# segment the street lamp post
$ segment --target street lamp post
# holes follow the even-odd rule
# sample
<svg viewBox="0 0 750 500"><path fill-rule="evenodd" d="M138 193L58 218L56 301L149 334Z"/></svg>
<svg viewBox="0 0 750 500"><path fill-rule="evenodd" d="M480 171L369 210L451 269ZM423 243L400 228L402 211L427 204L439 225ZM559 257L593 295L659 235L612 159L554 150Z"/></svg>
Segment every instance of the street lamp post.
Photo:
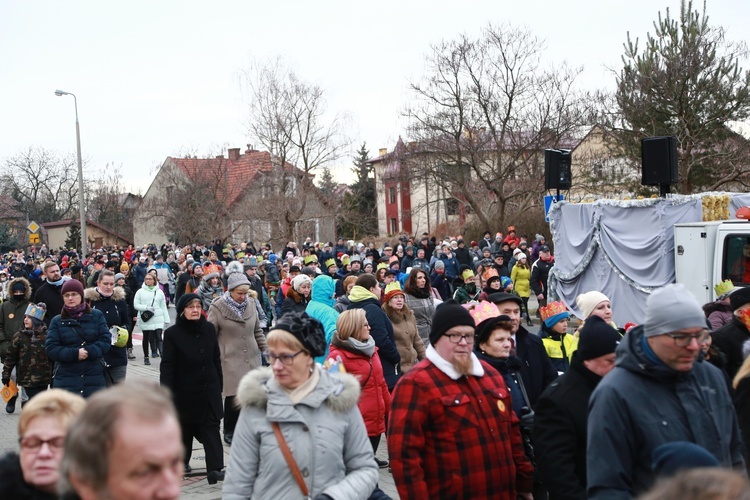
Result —
<svg viewBox="0 0 750 500"><path fill-rule="evenodd" d="M73 96L75 109L76 121L77 158L78 167L79 201L81 242L82 260L87 254L87 235L86 226L85 203L82 163L81 148L79 122L77 108L77 99L75 94L60 90L56 90L54 95L59 96L68 95Z"/></svg>

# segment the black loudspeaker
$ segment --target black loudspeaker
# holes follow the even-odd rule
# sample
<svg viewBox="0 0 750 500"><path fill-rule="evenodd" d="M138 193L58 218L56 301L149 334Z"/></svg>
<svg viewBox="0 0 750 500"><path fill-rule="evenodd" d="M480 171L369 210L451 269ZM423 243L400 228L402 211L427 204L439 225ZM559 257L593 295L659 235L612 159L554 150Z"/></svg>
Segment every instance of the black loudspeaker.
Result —
<svg viewBox="0 0 750 500"><path fill-rule="evenodd" d="M571 167L571 154L570 150L563 150L545 149L545 189L569 190L572 182Z"/></svg>
<svg viewBox="0 0 750 500"><path fill-rule="evenodd" d="M667 137L653 137L642 139L641 143L642 163L642 185L669 185L678 183L678 167L677 142L675 137L669 136Z"/></svg>

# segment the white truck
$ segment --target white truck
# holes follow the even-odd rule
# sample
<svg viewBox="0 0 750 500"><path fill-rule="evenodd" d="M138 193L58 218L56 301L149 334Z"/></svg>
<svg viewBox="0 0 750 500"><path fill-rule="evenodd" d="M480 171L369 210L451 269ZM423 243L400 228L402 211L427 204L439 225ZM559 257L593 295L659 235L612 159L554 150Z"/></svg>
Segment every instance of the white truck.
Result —
<svg viewBox="0 0 750 500"><path fill-rule="evenodd" d="M628 322L643 323L646 300L652 291L672 282L683 283L701 304L716 300L714 285L731 278L735 286L750 286L750 221L740 219L703 221L704 218L716 218L721 211L712 209L724 202L723 213L733 218L740 207L750 205L750 194L707 193L702 195L674 196L664 199L630 200L598 200L592 203L557 203L549 213L554 246L555 262L549 277L549 300L562 300L576 315L581 316L574 300L579 294L593 290L601 291L611 299L615 324L621 326Z"/></svg>

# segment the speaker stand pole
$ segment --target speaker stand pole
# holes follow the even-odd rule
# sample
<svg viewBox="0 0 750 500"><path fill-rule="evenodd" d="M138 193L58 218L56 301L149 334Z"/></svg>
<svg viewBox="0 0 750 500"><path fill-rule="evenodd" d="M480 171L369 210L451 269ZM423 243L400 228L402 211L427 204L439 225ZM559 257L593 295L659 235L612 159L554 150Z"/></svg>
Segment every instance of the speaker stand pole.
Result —
<svg viewBox="0 0 750 500"><path fill-rule="evenodd" d="M670 194L670 185L668 184L661 184L660 187L660 197L665 198L667 194Z"/></svg>
<svg viewBox="0 0 750 500"><path fill-rule="evenodd" d="M560 200L560 191L559 187L557 188L556 189L556 195L555 202L561 201Z"/></svg>

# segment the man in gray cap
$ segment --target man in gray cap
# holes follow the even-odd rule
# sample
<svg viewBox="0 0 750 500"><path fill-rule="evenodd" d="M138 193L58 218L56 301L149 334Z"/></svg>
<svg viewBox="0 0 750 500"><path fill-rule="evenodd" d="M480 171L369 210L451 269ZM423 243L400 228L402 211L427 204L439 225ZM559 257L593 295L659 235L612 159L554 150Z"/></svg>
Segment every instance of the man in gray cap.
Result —
<svg viewBox="0 0 750 500"><path fill-rule="evenodd" d="M645 323L630 330L617 348L615 367L596 388L589 403L587 461L588 499L630 499L646 491L653 485L655 477L651 467L653 450L666 442L685 441L695 443L714 455L722 466L744 470L741 439L736 416L722 372L701 359L701 347L707 340L710 333L701 306L683 284L672 284L653 292L647 302Z"/></svg>

